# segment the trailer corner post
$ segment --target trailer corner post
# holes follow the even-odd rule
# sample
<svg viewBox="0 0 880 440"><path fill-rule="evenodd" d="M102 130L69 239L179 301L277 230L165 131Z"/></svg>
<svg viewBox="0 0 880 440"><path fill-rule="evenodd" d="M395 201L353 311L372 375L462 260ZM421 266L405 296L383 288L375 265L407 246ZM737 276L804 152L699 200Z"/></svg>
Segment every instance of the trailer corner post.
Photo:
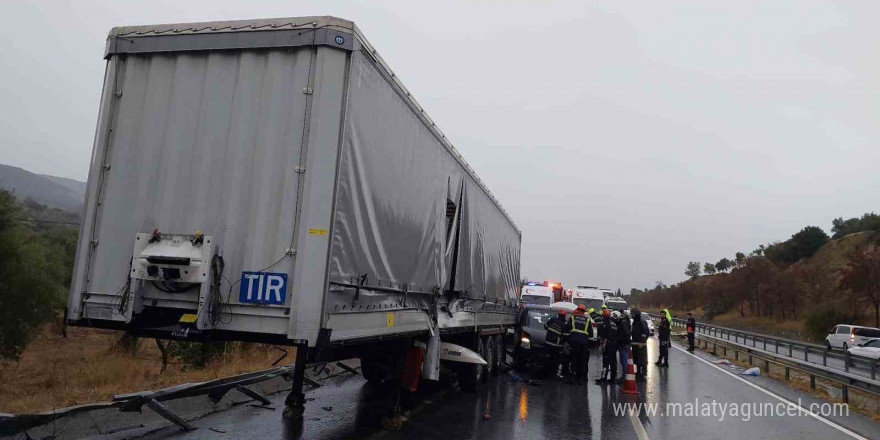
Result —
<svg viewBox="0 0 880 440"><path fill-rule="evenodd" d="M301 343L296 346L295 368L294 368L292 386L290 392L285 400L285 407L283 413L283 418L289 420L301 420L303 416L305 405L305 397L303 390L305 375L304 375L309 348L307 343Z"/></svg>

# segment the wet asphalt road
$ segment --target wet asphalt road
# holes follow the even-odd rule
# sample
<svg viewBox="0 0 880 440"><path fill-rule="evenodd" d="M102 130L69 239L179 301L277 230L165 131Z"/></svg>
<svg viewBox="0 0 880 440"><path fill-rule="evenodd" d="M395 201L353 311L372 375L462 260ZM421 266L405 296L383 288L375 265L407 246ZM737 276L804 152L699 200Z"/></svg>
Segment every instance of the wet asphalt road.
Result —
<svg viewBox="0 0 880 440"><path fill-rule="evenodd" d="M880 428L875 422L854 413L844 417L830 418L828 422L804 414L773 417L741 416L706 414L687 417L665 415L666 403L697 403L781 404L776 395L808 405L813 402L821 403L770 379L760 377L737 380L739 369L711 364L714 358L704 354L691 355L676 347L671 352L671 367L664 369L649 365L648 381L637 385L641 393L638 398L622 394L618 387L590 384L577 386L554 380L539 380L538 384L525 384L533 375L524 371L521 381L515 381L511 375L503 374L476 393L465 393L438 387L422 390L407 406L411 409L408 418L399 432L382 430L379 422L393 403L386 394L367 385L359 376L347 375L306 393L313 400L308 403L303 423L286 423L281 419L284 394L272 396L274 410L244 405L194 421L199 430L186 433L169 428L147 435L147 439L267 439L282 438L323 439L352 438L390 439L524 439L528 438L665 439L675 438L764 439L835 439L858 438L880 439ZM659 403L659 414L650 415L644 410L637 416L615 415L614 403ZM600 370L600 358L591 355L590 376L596 376ZM649 342L649 359L656 360L656 338ZM483 420L487 411L491 418Z"/></svg>

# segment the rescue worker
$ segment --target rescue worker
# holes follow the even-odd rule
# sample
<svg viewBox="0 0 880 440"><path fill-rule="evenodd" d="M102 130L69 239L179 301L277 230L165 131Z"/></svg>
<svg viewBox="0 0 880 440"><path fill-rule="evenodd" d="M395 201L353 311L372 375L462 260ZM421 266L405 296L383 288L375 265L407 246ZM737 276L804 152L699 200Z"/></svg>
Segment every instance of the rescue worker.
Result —
<svg viewBox="0 0 880 440"><path fill-rule="evenodd" d="M612 317L618 321L618 355L621 367L621 376L618 380L621 384L625 379L630 348L631 348L631 338L632 330L629 316L616 311L612 313Z"/></svg>
<svg viewBox="0 0 880 440"><path fill-rule="evenodd" d="M596 380L596 384L615 383L617 376L617 363L616 358L617 346L617 334L618 330L616 322L611 317L611 312L604 308L602 325L599 330L600 344L600 351L603 355L603 370L600 378Z"/></svg>
<svg viewBox="0 0 880 440"><path fill-rule="evenodd" d="M691 312L687 314L688 318L686 324L687 331L688 347L687 351L693 352L695 347L695 335L696 323Z"/></svg>
<svg viewBox="0 0 880 440"><path fill-rule="evenodd" d="M571 348L571 358L573 381L579 384L586 380L587 376L590 352L589 347L589 341L592 331L592 318L586 312L586 307L582 304L574 311L570 321L570 332L568 338L568 342Z"/></svg>
<svg viewBox="0 0 880 440"><path fill-rule="evenodd" d="M658 330L659 350L659 357L655 365L663 367L668 367L669 348L671 343L670 335L671 337L671 316L666 309L666 317L661 317Z"/></svg>
<svg viewBox="0 0 880 440"><path fill-rule="evenodd" d="M563 351L566 339L570 331L570 327L567 322L565 309L559 309L556 316L548 320L544 325L547 332L545 342L550 351L552 374L562 379L562 373L560 370L563 366Z"/></svg>
<svg viewBox="0 0 880 440"><path fill-rule="evenodd" d="M647 361L646 357L647 351L646 346L647 338L649 334L649 329L638 308L632 307L631 314L633 320L631 330L632 334L631 338L633 355L633 361L636 371L636 381L643 381L646 379Z"/></svg>

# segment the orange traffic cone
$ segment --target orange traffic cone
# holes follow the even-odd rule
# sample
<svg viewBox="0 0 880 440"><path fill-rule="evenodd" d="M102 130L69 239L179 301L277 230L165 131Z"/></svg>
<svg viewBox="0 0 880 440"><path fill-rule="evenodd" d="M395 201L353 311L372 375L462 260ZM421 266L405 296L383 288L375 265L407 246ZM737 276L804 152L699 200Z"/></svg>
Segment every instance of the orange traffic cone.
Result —
<svg viewBox="0 0 880 440"><path fill-rule="evenodd" d="M623 387L623 393L626 394L638 395L639 393L636 384L635 377L635 373L633 361L633 356L631 346L629 349L629 356L627 364L626 369L625 379Z"/></svg>

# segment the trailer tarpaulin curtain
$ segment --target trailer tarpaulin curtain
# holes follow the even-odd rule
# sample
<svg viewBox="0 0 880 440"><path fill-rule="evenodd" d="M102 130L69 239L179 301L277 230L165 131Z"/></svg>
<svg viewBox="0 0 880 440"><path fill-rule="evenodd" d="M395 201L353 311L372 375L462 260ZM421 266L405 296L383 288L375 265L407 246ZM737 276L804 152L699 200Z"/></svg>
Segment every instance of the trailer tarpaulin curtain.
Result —
<svg viewBox="0 0 880 440"><path fill-rule="evenodd" d="M492 301L515 300L517 291L518 277L519 233L495 204L395 90L359 51L352 54L348 110L340 161L331 255L330 281L349 283L366 273L367 284L394 287L407 285L410 290L426 291L446 284L452 258L447 254L449 234L448 200L457 205L454 221L460 223L461 234L455 289L466 292L469 297Z"/></svg>

